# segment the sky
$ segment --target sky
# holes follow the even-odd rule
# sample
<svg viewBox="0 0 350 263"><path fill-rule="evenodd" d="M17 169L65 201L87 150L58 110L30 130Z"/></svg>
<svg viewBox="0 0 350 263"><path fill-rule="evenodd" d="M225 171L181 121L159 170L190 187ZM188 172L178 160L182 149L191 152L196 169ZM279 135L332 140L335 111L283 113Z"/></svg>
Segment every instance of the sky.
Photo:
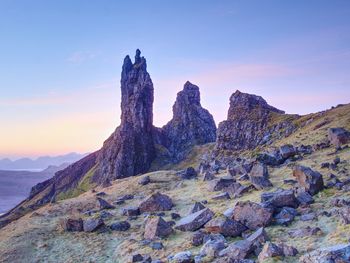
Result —
<svg viewBox="0 0 350 263"><path fill-rule="evenodd" d="M236 90L259 95L265 98L268 103L289 113L305 114L326 109L338 103L350 103L350 1L346 0L298 0L288 1L270 0L218 1L208 0L146 1L90 0L63 0L57 1L35 0L0 0L0 157L18 158L25 156L56 155L71 152L91 152L100 148L105 140L120 123L120 77L122 62L127 54L133 57L138 47L146 58L155 91L154 112L154 124L160 127L172 118L172 105L187 79L200 87L202 105L212 113L217 124L225 119L229 105L229 96Z"/></svg>

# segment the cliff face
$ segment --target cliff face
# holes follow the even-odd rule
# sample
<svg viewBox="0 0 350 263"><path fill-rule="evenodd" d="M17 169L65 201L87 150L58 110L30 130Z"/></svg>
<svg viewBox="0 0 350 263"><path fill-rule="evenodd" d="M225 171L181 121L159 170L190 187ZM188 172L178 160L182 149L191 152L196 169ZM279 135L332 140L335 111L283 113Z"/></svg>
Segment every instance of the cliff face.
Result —
<svg viewBox="0 0 350 263"><path fill-rule="evenodd" d="M285 112L268 105L267 103L262 97L254 95L243 93L238 90L230 96L230 106L228 112L227 120L220 123L218 128L216 150L242 150L253 149L259 145L267 143L275 132L281 132L287 135L293 131L295 127L289 122L280 122L275 125L270 123L273 116L283 115Z"/></svg>
<svg viewBox="0 0 350 263"><path fill-rule="evenodd" d="M140 57L140 51L137 50L134 63L132 63L128 55L124 60L121 77L121 95L122 93L121 108L122 112L121 117L121 124L111 136L105 142L100 152L98 159L99 167L93 178L94 181L100 184L109 181L139 174L148 171L151 163L155 157L155 150L153 136L153 95L154 91L152 81L147 71L146 61L144 57Z"/></svg>
<svg viewBox="0 0 350 263"><path fill-rule="evenodd" d="M202 108L200 101L200 94L198 86L194 85L190 82L186 82L182 91L177 94L177 98L175 103L173 106L173 119L165 125L162 130L165 139L164 146L169 150L172 161L176 163L184 159L192 147L196 145L199 145L215 141L216 137L216 128L214 120L211 114L206 109Z"/></svg>

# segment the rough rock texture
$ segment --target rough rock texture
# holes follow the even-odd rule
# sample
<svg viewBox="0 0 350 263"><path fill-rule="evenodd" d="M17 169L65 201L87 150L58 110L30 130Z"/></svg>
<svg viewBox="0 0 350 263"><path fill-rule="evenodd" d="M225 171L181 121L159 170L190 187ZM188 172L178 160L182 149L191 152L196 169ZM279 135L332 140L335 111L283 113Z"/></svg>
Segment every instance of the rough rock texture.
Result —
<svg viewBox="0 0 350 263"><path fill-rule="evenodd" d="M337 147L341 146L343 144L349 143L350 141L350 132L344 129L345 128L338 127L340 128L330 128L328 131L328 138L331 143Z"/></svg>
<svg viewBox="0 0 350 263"><path fill-rule="evenodd" d="M266 242L264 246L258 257L258 262L264 262L264 260L265 260L272 257L284 256L283 251L280 247L275 244L268 241L269 242Z"/></svg>
<svg viewBox="0 0 350 263"><path fill-rule="evenodd" d="M83 226L84 232L93 232L97 230L101 227L104 226L104 221L101 219L90 218L83 221Z"/></svg>
<svg viewBox="0 0 350 263"><path fill-rule="evenodd" d="M224 257L228 257L229 259L233 259L237 260L244 259L251 253L252 249L252 242L251 242L247 240L240 240L231 244L225 249L221 251L220 250L219 256Z"/></svg>
<svg viewBox="0 0 350 263"><path fill-rule="evenodd" d="M194 85L188 81L187 81L184 86L183 90L178 93L176 101L173 107L173 119L162 128L162 132L165 137L165 146L169 151L172 161L176 163L184 159L193 146L216 141L216 126L213 117L206 109L202 108L200 101L200 94L198 86Z"/></svg>
<svg viewBox="0 0 350 263"><path fill-rule="evenodd" d="M105 142L99 156L99 168L93 179L98 183L102 183L108 180L112 180L136 175L148 171L152 162L156 155L153 136L153 95L154 91L152 81L147 71L147 67L145 58L140 56L140 51L137 49L134 63L133 64L129 56L125 57L121 75L121 93L122 97L121 102L121 121L120 125L116 130Z"/></svg>
<svg viewBox="0 0 350 263"><path fill-rule="evenodd" d="M341 244L330 247L329 247L318 249L309 253L305 255L300 258L299 262L304 263L319 263L340 262L349 262L350 260L350 245L349 243L347 244Z"/></svg>
<svg viewBox="0 0 350 263"><path fill-rule="evenodd" d="M254 186L255 187L258 189L262 189L267 188L272 186L272 184L268 178L269 176L268 170L266 164L265 164L258 162L254 164L249 175L249 179Z"/></svg>
<svg viewBox="0 0 350 263"><path fill-rule="evenodd" d="M77 219L76 219L66 218L68 219L63 219L59 221L59 223L63 230L70 232L79 231L83 231L83 221L81 218Z"/></svg>
<svg viewBox="0 0 350 263"><path fill-rule="evenodd" d="M243 93L237 90L230 98L230 107L228 113L227 120L220 123L217 132L217 141L216 150L232 150L253 149L257 146L265 143L269 141L272 134L276 131L284 130L283 135L288 135L296 128L289 122L282 122L270 127L268 125L273 114L281 115L285 113L267 104L267 102L262 97L254 95Z"/></svg>
<svg viewBox="0 0 350 263"><path fill-rule="evenodd" d="M204 209L199 211L195 213L191 214L186 217L183 218L179 221L175 227L175 229L182 231L194 231L199 229L200 228L209 221L211 220L214 215L214 214L210 209L206 208Z"/></svg>
<svg viewBox="0 0 350 263"><path fill-rule="evenodd" d="M144 238L152 240L156 238L163 238L169 236L173 231L172 227L165 221L164 221L162 217L153 217L149 219L148 219L145 226L145 229Z"/></svg>
<svg viewBox="0 0 350 263"><path fill-rule="evenodd" d="M172 209L173 205L171 198L168 196L158 192L153 194L148 197L143 201L140 203L139 208L141 212L150 212L163 211L167 211Z"/></svg>
<svg viewBox="0 0 350 263"><path fill-rule="evenodd" d="M298 165L300 166L295 166L293 170L293 176L297 179L299 187L303 190L313 195L317 194L319 191L323 190L324 187L323 178L321 174L315 171L308 167L302 166Z"/></svg>
<svg viewBox="0 0 350 263"><path fill-rule="evenodd" d="M225 218L215 218L207 223L205 226L205 230L210 233L219 233L225 236L232 237L236 237L240 235L243 231L247 230L247 228L239 222L236 221L231 219Z"/></svg>
<svg viewBox="0 0 350 263"><path fill-rule="evenodd" d="M232 219L238 221L248 227L249 229L254 230L269 225L272 219L273 212L271 209L263 207L259 204L249 201L238 201L234 208L233 215Z"/></svg>
<svg viewBox="0 0 350 263"><path fill-rule="evenodd" d="M287 190L279 189L273 192L266 192L261 194L261 202L267 202L277 208L288 207L292 207L297 208L299 203L299 202L295 196L293 190Z"/></svg>

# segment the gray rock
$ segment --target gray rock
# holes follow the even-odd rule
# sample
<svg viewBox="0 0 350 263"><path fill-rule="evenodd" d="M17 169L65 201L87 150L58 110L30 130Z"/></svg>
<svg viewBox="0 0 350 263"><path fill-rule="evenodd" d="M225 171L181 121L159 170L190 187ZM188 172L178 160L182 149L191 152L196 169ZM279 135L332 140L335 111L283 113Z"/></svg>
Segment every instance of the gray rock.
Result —
<svg viewBox="0 0 350 263"><path fill-rule="evenodd" d="M195 202L195 203L192 207L189 212L189 214L192 214L197 212L206 208L203 204L202 202Z"/></svg>
<svg viewBox="0 0 350 263"><path fill-rule="evenodd" d="M199 211L195 213L191 214L186 217L181 219L177 224L174 228L181 231L193 231L197 230L207 223L210 219L211 220L214 214L210 209L206 208L204 209Z"/></svg>
<svg viewBox="0 0 350 263"><path fill-rule="evenodd" d="M81 218L77 219L74 219L68 218L66 219L61 219L59 222L59 223L63 230L70 232L76 232L74 231L80 232L78 231L83 231L83 221Z"/></svg>
<svg viewBox="0 0 350 263"><path fill-rule="evenodd" d="M101 227L104 226L104 221L102 219L98 219L90 218L83 221L83 228L84 232L93 232L97 230Z"/></svg>
<svg viewBox="0 0 350 263"><path fill-rule="evenodd" d="M349 143L350 141L350 132L341 127L337 127L339 128L330 128L328 131L328 138L331 144L335 145L337 147L341 146L343 144Z"/></svg>
<svg viewBox="0 0 350 263"><path fill-rule="evenodd" d="M273 209L267 208L264 207L259 204L249 201L240 201L238 202L237 202L234 208L233 215L233 219L240 222L252 230L255 230L261 227L263 227L268 225L272 222Z"/></svg>
<svg viewBox="0 0 350 263"><path fill-rule="evenodd" d="M283 251L280 247L275 244L268 241L267 241L263 247L263 248L258 257L258 261L261 262L269 258L275 257L284 256Z"/></svg>
<svg viewBox="0 0 350 263"><path fill-rule="evenodd" d="M176 254L171 258L170 262L175 263L194 263L192 253L189 251L184 251Z"/></svg>
<svg viewBox="0 0 350 263"><path fill-rule="evenodd" d="M269 181L268 176L269 178L268 170L266 165L261 163L256 163L254 164L249 176L249 179L254 186L255 187L258 189L262 189L267 188L272 186L272 183Z"/></svg>
<svg viewBox="0 0 350 263"><path fill-rule="evenodd" d="M143 177L139 180L139 184L142 185L146 185L150 183L151 181L149 176L145 176Z"/></svg>
<svg viewBox="0 0 350 263"><path fill-rule="evenodd" d="M205 256L208 258L212 259L218 257L220 251L224 249L225 247L225 243L221 241L213 240L208 240L202 247L200 251L200 255Z"/></svg>
<svg viewBox="0 0 350 263"><path fill-rule="evenodd" d="M162 217L152 217L148 219L146 223L145 228L144 238L151 240L155 239L156 238L163 238L168 236L173 233L173 229L172 228L167 222L162 219Z"/></svg>
<svg viewBox="0 0 350 263"><path fill-rule="evenodd" d="M115 207L107 202L107 201L101 198L97 197L97 202L98 200L99 207L101 210L104 209L114 209Z"/></svg>
<svg viewBox="0 0 350 263"><path fill-rule="evenodd" d="M140 215L140 211L138 207L127 207L122 209L122 214L126 216L136 216Z"/></svg>
<svg viewBox="0 0 350 263"><path fill-rule="evenodd" d="M340 262L349 262L350 258L350 244L348 243L346 244L341 244L330 247L322 248L313 251L302 256L299 260L299 262L304 263L319 263Z"/></svg>
<svg viewBox="0 0 350 263"><path fill-rule="evenodd" d="M287 207L283 207L280 212L276 215L275 216L275 220L277 224L286 226L290 224L294 219L297 214L297 211L293 208Z"/></svg>
<svg viewBox="0 0 350 263"><path fill-rule="evenodd" d="M300 203L301 204L312 204L314 201L313 197L307 192L303 191L302 191L298 193L296 197Z"/></svg>
<svg viewBox="0 0 350 263"><path fill-rule="evenodd" d="M252 244L250 241L246 240L239 240L241 241L237 241L231 244L226 248L220 251L219 254L220 257L228 257L231 259L239 260L241 259L245 259L252 251Z"/></svg>
<svg viewBox="0 0 350 263"><path fill-rule="evenodd" d="M294 167L293 171L293 175L297 180L300 188L309 193L312 195L314 195L320 191L324 188L323 178L321 174L307 167L298 165Z"/></svg>
<svg viewBox="0 0 350 263"><path fill-rule="evenodd" d="M229 194L226 192L219 194L212 197L212 200L226 200L231 199Z"/></svg>
<svg viewBox="0 0 350 263"><path fill-rule="evenodd" d="M271 203L274 207L279 208L286 207L290 207L297 208L299 204L299 202L295 196L293 190L287 190L279 189L273 192L266 192L261 194L261 202L267 202Z"/></svg>
<svg viewBox="0 0 350 263"><path fill-rule="evenodd" d="M197 178L197 174L196 170L192 167L189 167L177 173L177 175L181 177L182 179L186 179L187 180Z"/></svg>
<svg viewBox="0 0 350 263"><path fill-rule="evenodd" d="M209 191L220 191L228 187L232 184L235 183L235 179L230 177L224 177L220 178L213 180L208 183L208 187Z"/></svg>
<svg viewBox="0 0 350 263"><path fill-rule="evenodd" d="M296 150L293 145L288 144L281 146L279 149L280 155L281 153L282 158L287 159L294 156L297 153Z"/></svg>
<svg viewBox="0 0 350 263"><path fill-rule="evenodd" d="M216 218L209 221L209 222L205 224L205 230L210 233L219 233L227 237L236 237L240 235L244 231L248 229L242 224L241 223L231 219L227 218Z"/></svg>
<svg viewBox="0 0 350 263"><path fill-rule="evenodd" d="M120 222L116 222L110 225L110 229L116 231L126 231L130 228L130 224L126 221L118 221Z"/></svg>
<svg viewBox="0 0 350 263"><path fill-rule="evenodd" d="M158 192L151 195L141 202L139 206L141 213L146 212L147 212L168 211L172 209L173 205L174 206L170 197L164 194Z"/></svg>

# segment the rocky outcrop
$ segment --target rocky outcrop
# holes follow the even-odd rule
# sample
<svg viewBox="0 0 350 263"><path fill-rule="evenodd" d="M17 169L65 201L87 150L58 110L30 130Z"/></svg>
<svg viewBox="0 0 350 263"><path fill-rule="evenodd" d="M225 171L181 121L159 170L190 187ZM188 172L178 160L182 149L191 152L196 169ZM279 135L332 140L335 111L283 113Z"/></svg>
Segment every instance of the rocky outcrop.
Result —
<svg viewBox="0 0 350 263"><path fill-rule="evenodd" d="M232 150L253 149L259 145L266 143L271 140L274 133L279 133L279 135L284 136L288 135L294 131L297 128L288 120L276 123L277 124L271 123L273 116L283 115L284 112L269 105L262 97L254 95L243 93L237 90L230 98L230 106L227 117L227 120L220 123L217 132L217 138L216 151L227 150Z"/></svg>
<svg viewBox="0 0 350 263"><path fill-rule="evenodd" d="M184 159L188 154L190 149L194 146L216 141L216 126L212 115L205 109L201 105L199 87L187 81L184 86L183 90L178 93L176 101L173 107L173 119L162 128L162 133L165 140L165 146L168 150L172 161L176 163Z"/></svg>
<svg viewBox="0 0 350 263"><path fill-rule="evenodd" d="M153 136L153 95L154 91L152 81L147 70L146 59L140 56L140 51L137 49L134 63L133 64L129 56L125 57L121 75L121 93L122 97L121 102L121 121L120 125L112 135L106 140L98 158L99 168L93 178L94 181L101 184L107 181L136 175L147 172L156 155Z"/></svg>

